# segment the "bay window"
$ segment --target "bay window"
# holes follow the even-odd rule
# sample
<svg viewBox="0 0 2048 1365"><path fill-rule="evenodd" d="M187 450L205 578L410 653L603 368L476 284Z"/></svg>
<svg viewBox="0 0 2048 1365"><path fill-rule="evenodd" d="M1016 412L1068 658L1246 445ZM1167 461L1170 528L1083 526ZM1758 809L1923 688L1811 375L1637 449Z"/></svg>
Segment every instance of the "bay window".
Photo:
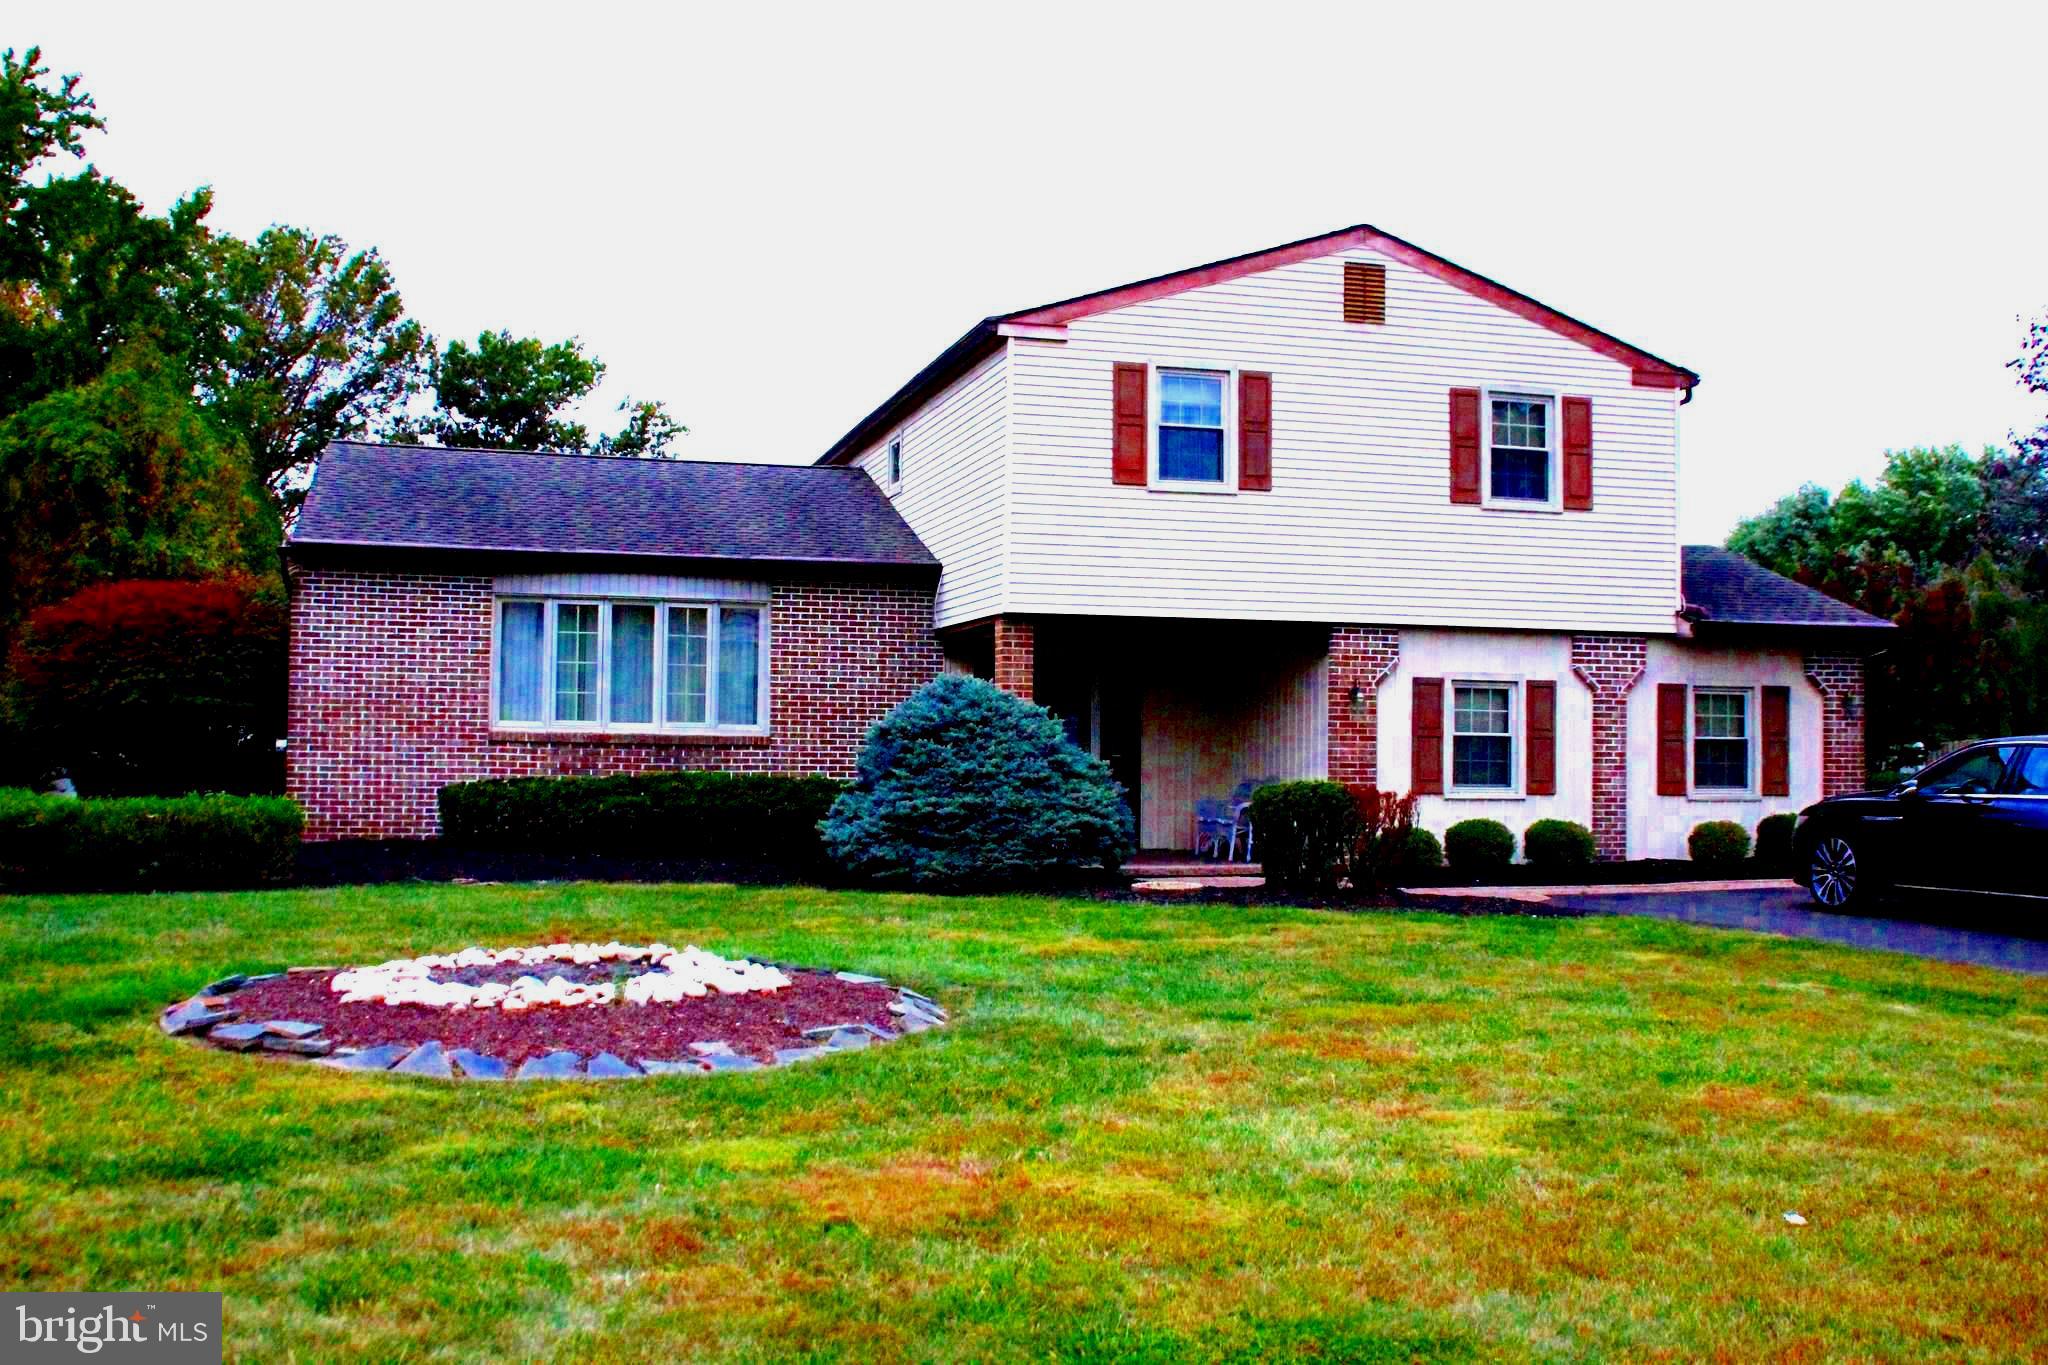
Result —
<svg viewBox="0 0 2048 1365"><path fill-rule="evenodd" d="M493 665L495 724L519 728L644 731L665 730L757 730L764 725L766 678L766 611L761 605L706 604L506 598L499 601Z"/></svg>

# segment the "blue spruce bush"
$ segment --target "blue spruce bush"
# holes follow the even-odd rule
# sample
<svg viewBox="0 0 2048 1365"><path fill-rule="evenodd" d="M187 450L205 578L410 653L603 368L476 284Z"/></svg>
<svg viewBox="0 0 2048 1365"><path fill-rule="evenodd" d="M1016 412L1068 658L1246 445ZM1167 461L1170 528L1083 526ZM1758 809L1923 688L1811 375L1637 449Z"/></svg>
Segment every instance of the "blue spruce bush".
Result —
<svg viewBox="0 0 2048 1365"><path fill-rule="evenodd" d="M1132 817L1123 793L1103 763L1070 743L1053 715L978 679L948 674L925 686L877 723L858 758L854 785L836 800L820 827L828 853L851 873L868 879L930 888L1037 882L1077 869L1118 867L1132 852Z"/></svg>

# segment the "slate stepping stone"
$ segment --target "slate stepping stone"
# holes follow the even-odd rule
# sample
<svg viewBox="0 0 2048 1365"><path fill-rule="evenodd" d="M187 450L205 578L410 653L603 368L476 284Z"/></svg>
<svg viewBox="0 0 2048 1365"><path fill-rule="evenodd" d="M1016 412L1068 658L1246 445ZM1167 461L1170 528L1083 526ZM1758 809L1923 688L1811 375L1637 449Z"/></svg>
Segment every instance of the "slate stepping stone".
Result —
<svg viewBox="0 0 2048 1365"><path fill-rule="evenodd" d="M843 971L839 971L833 974L838 980L852 984L887 984L885 978L866 974Z"/></svg>
<svg viewBox="0 0 2048 1365"><path fill-rule="evenodd" d="M607 1051L592 1057L586 1068L586 1074L592 1079L614 1079L640 1077L642 1071Z"/></svg>
<svg viewBox="0 0 2048 1365"><path fill-rule="evenodd" d="M262 1040L262 1045L265 1050L294 1055L313 1057L325 1057L333 1051L334 1045L331 1041L314 1038L290 1038L267 1034Z"/></svg>
<svg viewBox="0 0 2048 1365"><path fill-rule="evenodd" d="M437 1041L429 1041L416 1047L390 1069L396 1073L447 1079L453 1077L453 1068L441 1044Z"/></svg>
<svg viewBox="0 0 2048 1365"><path fill-rule="evenodd" d="M813 1060L827 1055L827 1049L816 1047L798 1048L776 1049L775 1054L776 1064L789 1064Z"/></svg>
<svg viewBox="0 0 2048 1365"><path fill-rule="evenodd" d="M202 989L198 994L205 995L217 995L238 990L250 979L245 975L238 974L219 979Z"/></svg>
<svg viewBox="0 0 2048 1365"><path fill-rule="evenodd" d="M239 1011L228 1009L213 1009L193 999L173 1008L160 1016L159 1025L165 1033L174 1036L203 1031L217 1024L227 1023L239 1017Z"/></svg>
<svg viewBox="0 0 2048 1365"><path fill-rule="evenodd" d="M836 1051L854 1050L867 1047L873 1040L865 1030L849 1026L833 1033L826 1041L825 1045L828 1049Z"/></svg>
<svg viewBox="0 0 2048 1365"><path fill-rule="evenodd" d="M550 1053L542 1057L530 1057L521 1065L516 1074L516 1079L522 1081L542 1079L577 1079L581 1074L579 1069L580 1055L572 1051L563 1050Z"/></svg>
<svg viewBox="0 0 2048 1365"><path fill-rule="evenodd" d="M764 1064L752 1058L736 1054L717 1054L704 1059L707 1068L712 1071L748 1071L762 1068Z"/></svg>
<svg viewBox="0 0 2048 1365"><path fill-rule="evenodd" d="M320 1064L341 1069L385 1071L410 1051L404 1044L386 1044L347 1054L322 1059Z"/></svg>
<svg viewBox="0 0 2048 1365"><path fill-rule="evenodd" d="M209 1036L209 1040L232 1050L246 1051L259 1046L266 1033L264 1025L257 1023L237 1023L217 1026Z"/></svg>
<svg viewBox="0 0 2048 1365"><path fill-rule="evenodd" d="M287 974L279 971L265 974L246 976L241 983L243 987L281 979Z"/></svg>
<svg viewBox="0 0 2048 1365"><path fill-rule="evenodd" d="M938 1022L925 1015L918 1013L905 1013L900 1017L899 1026L902 1032L908 1034L916 1034L938 1026Z"/></svg>
<svg viewBox="0 0 2048 1365"><path fill-rule="evenodd" d="M879 1042L894 1042L899 1035L891 1030L875 1025L864 1023L858 1026Z"/></svg>
<svg viewBox="0 0 2048 1365"><path fill-rule="evenodd" d="M296 1039L309 1038L322 1031L324 1025L314 1022L287 1020L272 1020L264 1023L264 1029L274 1035L285 1038Z"/></svg>
<svg viewBox="0 0 2048 1365"><path fill-rule="evenodd" d="M448 1053L449 1059L455 1063L465 1078L488 1081L502 1081L508 1078L510 1069L506 1061L467 1049L456 1049Z"/></svg>
<svg viewBox="0 0 2048 1365"><path fill-rule="evenodd" d="M689 1043L688 1047L690 1051L702 1057L733 1055L733 1050L728 1043L721 1041L701 1041Z"/></svg>
<svg viewBox="0 0 2048 1365"><path fill-rule="evenodd" d="M641 1058L639 1064L645 1075L684 1074L700 1075L707 1073L711 1068L705 1061L697 1059L666 1061L655 1059Z"/></svg>
<svg viewBox="0 0 2048 1365"><path fill-rule="evenodd" d="M853 1023L840 1023L836 1024L804 1029L801 1034L807 1038L827 1038L836 1033L844 1030L860 1028L861 1025Z"/></svg>

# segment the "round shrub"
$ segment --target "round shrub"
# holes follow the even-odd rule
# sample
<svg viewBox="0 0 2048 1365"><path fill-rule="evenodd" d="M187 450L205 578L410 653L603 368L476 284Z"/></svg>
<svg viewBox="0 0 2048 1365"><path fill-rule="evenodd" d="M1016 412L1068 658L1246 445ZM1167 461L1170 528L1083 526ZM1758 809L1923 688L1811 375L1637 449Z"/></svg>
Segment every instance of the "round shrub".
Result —
<svg viewBox="0 0 2048 1365"><path fill-rule="evenodd" d="M1755 839L1755 852L1759 861L1773 868L1789 868L1793 860L1793 838L1798 818L1790 813L1778 813L1764 818L1757 827Z"/></svg>
<svg viewBox="0 0 2048 1365"><path fill-rule="evenodd" d="M819 827L828 853L849 872L872 880L930 888L1042 881L1050 874L1095 867L1117 868L1132 852L1132 817L1123 793L1104 763L1071 744L1053 715L982 680L947 674L924 686L875 725L859 754L853 786L836 799Z"/></svg>
<svg viewBox="0 0 2048 1365"><path fill-rule="evenodd" d="M1530 825L1524 834L1523 847L1525 860L1533 866L1545 869L1566 869L1586 866L1594 862L1596 850L1595 838L1589 829L1574 822L1557 819L1542 819Z"/></svg>
<svg viewBox="0 0 2048 1365"><path fill-rule="evenodd" d="M1345 872L1360 832L1360 812L1352 792L1340 783L1324 780L1301 780L1267 784L1254 791L1250 810L1260 861L1269 882L1291 891L1313 893L1332 891Z"/></svg>
<svg viewBox="0 0 2048 1365"><path fill-rule="evenodd" d="M1722 820L1702 823L1691 831L1688 841L1689 852L1693 861L1710 866L1726 867L1738 864L1748 857L1750 850L1750 839L1743 827L1735 822Z"/></svg>
<svg viewBox="0 0 2048 1365"><path fill-rule="evenodd" d="M1488 819L1469 819L1453 825L1447 831L1443 842L1445 854L1452 869L1461 873L1482 873L1506 868L1513 860L1517 841L1511 831L1499 821Z"/></svg>
<svg viewBox="0 0 2048 1365"><path fill-rule="evenodd" d="M1442 845L1435 835L1426 829L1417 827L1407 831L1397 858L1398 870L1405 872L1435 871L1443 866L1444 854Z"/></svg>

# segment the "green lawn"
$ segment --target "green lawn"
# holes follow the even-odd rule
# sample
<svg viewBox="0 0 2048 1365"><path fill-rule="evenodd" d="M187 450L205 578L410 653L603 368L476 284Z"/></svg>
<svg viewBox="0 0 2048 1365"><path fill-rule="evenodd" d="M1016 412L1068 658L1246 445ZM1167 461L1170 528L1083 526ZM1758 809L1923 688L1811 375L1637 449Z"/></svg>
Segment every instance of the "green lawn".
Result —
<svg viewBox="0 0 2048 1365"><path fill-rule="evenodd" d="M690 887L400 887L240 896L0 898L0 1287L224 1289L230 1359L531 1358L1218 1358L2042 1358L2048 1345L2048 982L1820 945L1635 920L1476 919ZM461 1086L254 1061L163 1039L153 1014L214 974L560 938L663 940L868 970L929 991L955 1012L953 1028L782 1072L601 1084Z"/></svg>

